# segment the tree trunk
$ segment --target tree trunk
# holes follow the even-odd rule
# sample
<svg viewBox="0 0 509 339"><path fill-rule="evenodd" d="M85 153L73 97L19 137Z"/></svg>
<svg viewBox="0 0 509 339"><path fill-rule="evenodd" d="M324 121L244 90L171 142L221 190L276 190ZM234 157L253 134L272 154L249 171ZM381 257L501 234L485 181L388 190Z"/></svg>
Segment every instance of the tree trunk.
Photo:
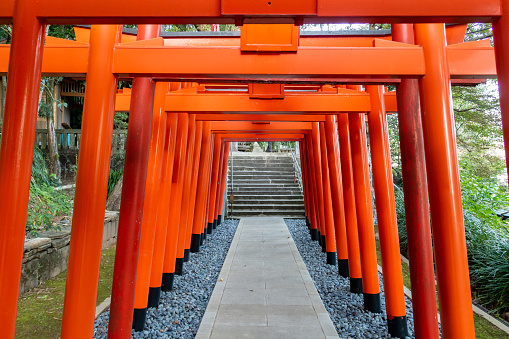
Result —
<svg viewBox="0 0 509 339"><path fill-rule="evenodd" d="M107 200L106 205L106 210L115 211L119 211L120 209L121 196L123 184L123 173L122 175L113 189L110 195Z"/></svg>
<svg viewBox="0 0 509 339"><path fill-rule="evenodd" d="M46 97L47 103L52 103L53 110L51 114L47 114L46 120L47 126L48 143L49 161L49 170L50 174L54 174L59 182L61 182L61 167L59 159L55 129L53 117L56 116L57 107L56 96L48 94ZM49 92L51 89L55 93L57 88L53 79L49 84L47 91Z"/></svg>

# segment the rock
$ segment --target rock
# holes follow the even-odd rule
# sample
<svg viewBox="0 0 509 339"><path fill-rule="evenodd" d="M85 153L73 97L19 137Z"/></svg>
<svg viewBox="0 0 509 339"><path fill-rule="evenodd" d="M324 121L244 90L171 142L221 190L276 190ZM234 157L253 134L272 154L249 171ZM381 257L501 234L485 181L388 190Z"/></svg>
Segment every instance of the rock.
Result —
<svg viewBox="0 0 509 339"><path fill-rule="evenodd" d="M37 249L43 246L49 244L51 247L51 239L49 238L35 238L25 242L24 247L24 252L30 251L34 249Z"/></svg>

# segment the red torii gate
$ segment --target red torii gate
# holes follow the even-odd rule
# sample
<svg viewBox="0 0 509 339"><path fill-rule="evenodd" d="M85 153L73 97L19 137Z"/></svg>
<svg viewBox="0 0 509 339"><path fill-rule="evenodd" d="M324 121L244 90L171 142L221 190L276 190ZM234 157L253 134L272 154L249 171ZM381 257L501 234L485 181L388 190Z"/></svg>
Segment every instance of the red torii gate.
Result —
<svg viewBox="0 0 509 339"><path fill-rule="evenodd" d="M154 22L231 22L236 19L239 24L247 13L245 20L270 21L275 17L306 22L334 21L337 16L343 21L380 21L396 22L405 19L412 22L433 22L487 20L495 21L496 52L502 93L507 80L504 55L506 40L502 32L507 24L501 8L507 8L507 1L464 2L452 1L446 4L435 2L421 6L394 0L381 6L374 2L360 8L351 1L341 7L329 0L315 1L300 1L285 12L286 3L269 8L232 1L206 3L196 1L170 9L158 3L150 3L142 9L132 3L122 3L122 10L118 10L116 2L106 4L95 1L82 4L42 1L29 9L30 3L22 1L5 1L0 6L0 16L7 22L14 16L14 37L11 55L9 92L0 159L0 191L13 199L0 210L5 215L7 227L1 234L0 252L2 273L12 266L5 261L7 250L15 250L20 245L8 246L5 234L16 234L23 222L28 191L29 165L32 143L23 140L24 130L32 131L35 124L30 117L35 117L42 50L43 23L87 22L91 23ZM456 159L450 119L451 111L448 102L448 74L445 50L445 35L440 25L416 25L417 42L424 46L424 60L427 72L420 80L424 94L423 103L425 140L427 152L428 172L430 180L430 197L434 234L437 239L460 239L446 252L458 254L458 258L446 257L437 259L437 276L440 287L440 300L456 300L458 304L443 302L442 312L444 336L465 337L473 335L471 312L464 317L454 319L454 308L469 309L468 270L466 266L458 179L454 164ZM112 47L115 41L116 28L102 28L92 32L91 43L100 47L90 53L87 82L100 84L97 74L110 74L113 64ZM103 84L87 92L87 112L96 112L100 125L108 126L107 107L112 108L111 91L115 76L111 75L108 81L101 77ZM87 176L79 173L77 191L100 197L103 182L95 182L86 189ZM7 302L7 311L13 303L13 281L0 281L0 292ZM92 212L100 209L102 198L94 206L77 206L76 221L87 221L87 207ZM458 282L448 282L445 269L457 269ZM7 336L13 333L12 313L6 319ZM83 142L82 153L93 154L92 147ZM108 127L104 127L97 135L107 140ZM94 159L100 159L107 147L100 147ZM64 324L62 336L71 335L71 329ZM440 243L436 244L437 257L445 250ZM24 102L22 109L16 112L13 105L17 102ZM91 224L97 225L97 214L90 213ZM502 111L507 112L506 99L501 99ZM92 121L88 120L83 126L92 131ZM431 125L435 134L432 138L425 134L431 132ZM225 11L219 10L222 2ZM12 177L20 179L12 182ZM452 192L450 196L443 191ZM259 17L251 18L255 13Z"/></svg>

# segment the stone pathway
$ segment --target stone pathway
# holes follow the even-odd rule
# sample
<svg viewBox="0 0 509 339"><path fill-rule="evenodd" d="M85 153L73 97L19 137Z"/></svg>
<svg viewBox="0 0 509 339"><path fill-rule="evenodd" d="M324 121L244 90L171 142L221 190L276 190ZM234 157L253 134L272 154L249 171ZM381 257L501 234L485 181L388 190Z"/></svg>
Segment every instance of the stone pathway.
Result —
<svg viewBox="0 0 509 339"><path fill-rule="evenodd" d="M282 218L243 217L239 225L195 339L261 338L272 339L339 338L302 259Z"/></svg>

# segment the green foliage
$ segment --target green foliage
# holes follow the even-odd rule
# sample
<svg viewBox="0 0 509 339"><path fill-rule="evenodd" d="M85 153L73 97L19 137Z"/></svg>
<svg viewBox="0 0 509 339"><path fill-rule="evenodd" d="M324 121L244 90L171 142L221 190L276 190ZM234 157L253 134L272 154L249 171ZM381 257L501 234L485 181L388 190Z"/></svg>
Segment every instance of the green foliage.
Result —
<svg viewBox="0 0 509 339"><path fill-rule="evenodd" d="M120 129L127 130L128 126L128 120L129 116L128 112L115 112L114 119L114 129Z"/></svg>
<svg viewBox="0 0 509 339"><path fill-rule="evenodd" d="M123 169L121 170L110 170L109 175L108 181L108 185L107 196L109 196L113 190L115 186L118 182L121 177L122 177L123 173Z"/></svg>
<svg viewBox="0 0 509 339"><path fill-rule="evenodd" d="M34 152L30 190L27 217L27 232L34 236L36 236L40 227L46 230L55 229L60 229L59 225L53 222L55 217L67 214L72 210L72 202L66 193L62 191L57 191L53 188L58 182L54 175L49 175L44 158L38 147L35 147Z"/></svg>

